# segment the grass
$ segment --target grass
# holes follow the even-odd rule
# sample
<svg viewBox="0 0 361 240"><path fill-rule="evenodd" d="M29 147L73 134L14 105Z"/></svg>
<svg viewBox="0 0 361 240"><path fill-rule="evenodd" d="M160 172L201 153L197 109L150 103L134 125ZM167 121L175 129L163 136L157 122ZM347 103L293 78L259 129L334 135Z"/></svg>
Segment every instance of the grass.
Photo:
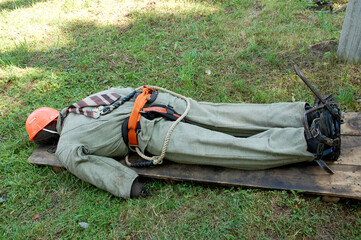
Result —
<svg viewBox="0 0 361 240"><path fill-rule="evenodd" d="M323 92L335 94L344 111L360 111L359 95L361 91L360 66L341 62L337 57L334 48L326 52L314 52L310 46L319 42L339 39L344 14L315 13L305 9L304 1L248 0L202 1L188 0L127 1L65 0L0 0L0 198L6 196L6 201L0 202L0 238L5 239L158 239L209 239L268 238L304 239L357 239L361 237L361 207L359 202L345 199L336 204L320 201L320 197L292 192L234 188L184 183L168 184L159 180L144 180L150 196L144 199L126 200L118 199L79 180L66 171L58 173L48 167L36 167L25 162L36 146L27 139L24 123L28 114L38 107L46 106L62 108L94 92L118 85L135 87L145 84L158 85L199 100L218 102L244 102L265 103L283 101L312 101L313 95L292 71L293 64L297 64L307 77ZM80 228L79 222L89 222L89 228ZM343 1L332 1L337 5Z"/></svg>

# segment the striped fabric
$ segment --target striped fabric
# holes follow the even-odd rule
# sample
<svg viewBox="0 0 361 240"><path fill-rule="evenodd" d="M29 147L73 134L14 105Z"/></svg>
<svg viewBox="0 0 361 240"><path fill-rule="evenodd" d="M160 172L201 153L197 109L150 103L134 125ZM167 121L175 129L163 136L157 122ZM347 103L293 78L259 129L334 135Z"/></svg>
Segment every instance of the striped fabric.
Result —
<svg viewBox="0 0 361 240"><path fill-rule="evenodd" d="M68 107L68 112L85 115L85 116L93 118L98 118L100 115L99 111L95 111L85 110L82 108L87 107L88 107L109 106L116 101L121 97L119 94L115 93L108 93L110 94L93 95L86 98L73 104Z"/></svg>

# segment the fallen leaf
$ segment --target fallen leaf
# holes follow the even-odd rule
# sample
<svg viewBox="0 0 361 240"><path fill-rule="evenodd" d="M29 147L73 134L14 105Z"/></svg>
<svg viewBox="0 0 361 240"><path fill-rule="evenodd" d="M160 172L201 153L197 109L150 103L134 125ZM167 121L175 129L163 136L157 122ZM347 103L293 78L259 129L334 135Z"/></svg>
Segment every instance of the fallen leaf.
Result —
<svg viewBox="0 0 361 240"><path fill-rule="evenodd" d="M14 210L10 212L10 216L11 215L16 211Z"/></svg>
<svg viewBox="0 0 361 240"><path fill-rule="evenodd" d="M38 214L36 214L32 216L33 221L34 220L39 218L41 216Z"/></svg>

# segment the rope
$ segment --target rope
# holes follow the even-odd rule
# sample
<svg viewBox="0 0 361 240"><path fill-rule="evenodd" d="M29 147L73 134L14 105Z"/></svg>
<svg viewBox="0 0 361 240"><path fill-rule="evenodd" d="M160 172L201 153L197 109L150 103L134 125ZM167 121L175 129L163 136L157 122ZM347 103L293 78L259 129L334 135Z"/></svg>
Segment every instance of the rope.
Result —
<svg viewBox="0 0 361 240"><path fill-rule="evenodd" d="M164 141L162 150L160 155L159 156L155 156L149 157L142 153L139 147L135 147L135 150L131 149L133 151L137 152L138 155L142 158L148 161L153 161L154 166L155 165L164 163L163 162L170 139L171 135L175 128L179 123L181 121L185 118L188 113L190 109L190 100L186 97L161 87L153 86L145 86L147 87L155 90L162 91L166 93L168 93L174 96L182 99L186 101L187 105L186 109L182 115L175 121L173 123L169 129L167 133L166 137ZM131 163L129 161L129 154L125 157L126 164L131 167ZM138 91L142 89L142 87L140 87L135 90Z"/></svg>

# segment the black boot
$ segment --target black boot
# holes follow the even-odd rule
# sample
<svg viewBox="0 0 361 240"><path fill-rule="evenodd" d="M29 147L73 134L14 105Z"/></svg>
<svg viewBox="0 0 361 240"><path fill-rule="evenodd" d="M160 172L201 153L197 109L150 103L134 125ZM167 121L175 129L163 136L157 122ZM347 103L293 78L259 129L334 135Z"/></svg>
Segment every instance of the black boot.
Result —
<svg viewBox="0 0 361 240"><path fill-rule="evenodd" d="M315 108L306 110L307 121L308 127L305 134L307 141L308 147L308 151L315 154L316 159L321 159L329 161L336 161L340 154L341 135L340 134L341 117L341 113L337 105L332 99L327 102L328 106L321 104L316 102Z"/></svg>
<svg viewBox="0 0 361 240"><path fill-rule="evenodd" d="M142 184L137 181L139 180L134 180L133 184L132 184L130 197L133 198L146 197L148 194L147 190L144 188Z"/></svg>
<svg viewBox="0 0 361 240"><path fill-rule="evenodd" d="M296 73L315 95L316 98L313 109L306 106L302 121L305 129L305 135L308 147L308 151L315 155L315 159L320 166L327 171L324 166L325 166L332 172L322 160L322 159L336 161L340 154L341 136L340 132L341 118L341 112L332 94L325 97L313 86L301 72L295 64L294 68Z"/></svg>

